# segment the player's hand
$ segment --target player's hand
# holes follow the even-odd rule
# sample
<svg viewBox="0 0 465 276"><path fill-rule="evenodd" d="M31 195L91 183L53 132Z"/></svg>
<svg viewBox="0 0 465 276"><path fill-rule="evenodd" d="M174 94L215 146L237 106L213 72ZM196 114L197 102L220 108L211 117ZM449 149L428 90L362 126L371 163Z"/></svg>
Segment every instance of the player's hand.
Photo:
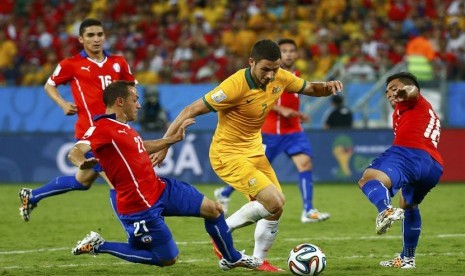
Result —
<svg viewBox="0 0 465 276"><path fill-rule="evenodd" d="M341 81L330 81L326 83L327 85L327 90L330 90L332 95L336 95L337 93L342 91L343 87L343 85Z"/></svg>
<svg viewBox="0 0 465 276"><path fill-rule="evenodd" d="M94 166L98 164L99 160L97 158L93 157L86 159L79 165L79 169L83 170L88 169L90 169L94 167Z"/></svg>
<svg viewBox="0 0 465 276"><path fill-rule="evenodd" d="M188 119L187 119L182 123L177 132L175 135L175 137L176 141L180 141L184 139L185 135L185 131L187 127L195 123L195 119L194 118L190 118Z"/></svg>
<svg viewBox="0 0 465 276"><path fill-rule="evenodd" d="M400 102L416 97L417 94L418 96L418 89L416 86L412 85L405 85L402 89L398 89L395 94L394 97L395 97L394 100L395 103Z"/></svg>
<svg viewBox="0 0 465 276"><path fill-rule="evenodd" d="M325 96L336 95L337 93L342 91L343 87L343 86L341 81L330 81L326 82L312 82L313 91L312 96L320 97Z"/></svg>
<svg viewBox="0 0 465 276"><path fill-rule="evenodd" d="M299 112L293 109L287 107L281 106L279 110L279 114L284 117L287 118L291 118L295 117L299 115Z"/></svg>
<svg viewBox="0 0 465 276"><path fill-rule="evenodd" d="M63 109L65 115L68 116L75 115L77 112L77 105L71 102L66 102L62 107L61 105L62 111Z"/></svg>
<svg viewBox="0 0 465 276"><path fill-rule="evenodd" d="M310 119L310 118L307 114L300 112L298 113L300 121L304 123L309 121Z"/></svg>
<svg viewBox="0 0 465 276"><path fill-rule="evenodd" d="M168 148L166 148L150 155L150 157L152 164L153 167L157 166L160 167L167 154L168 150Z"/></svg>

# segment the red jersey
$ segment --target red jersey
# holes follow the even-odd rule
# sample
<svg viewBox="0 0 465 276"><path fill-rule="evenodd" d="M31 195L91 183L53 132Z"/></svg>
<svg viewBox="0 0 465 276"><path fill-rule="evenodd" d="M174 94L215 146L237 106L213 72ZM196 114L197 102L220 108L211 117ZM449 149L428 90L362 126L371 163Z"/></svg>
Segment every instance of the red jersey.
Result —
<svg viewBox="0 0 465 276"><path fill-rule="evenodd" d="M77 121L75 127L75 138L80 139L90 126L93 126L93 116L105 113L105 106L103 102L103 91L107 85L116 80L136 81L128 65L123 56L110 55L105 52L105 59L101 62L92 61L84 50L81 53L60 62L47 82L53 86L58 86L63 84L70 83L72 93L74 102L77 106Z"/></svg>
<svg viewBox="0 0 465 276"><path fill-rule="evenodd" d="M438 162L443 166L443 160L437 148L440 137L440 121L437 115L434 111L430 103L420 94L418 100L414 101L406 101L397 103L394 110L393 117L394 140L393 145L394 145L425 150L427 152Z"/></svg>
<svg viewBox="0 0 465 276"><path fill-rule="evenodd" d="M115 114L109 115L102 115L95 119L94 126L89 129L78 143L88 143L91 147L94 154L111 182L114 186L116 193L117 211L121 214L131 214L145 210L151 207L158 199L164 190L166 185L161 179L157 177L153 169L149 155L144 148L143 141L139 134L127 124L122 123L116 120Z"/></svg>
<svg viewBox="0 0 465 276"><path fill-rule="evenodd" d="M262 133L271 134L289 134L303 131L300 121L300 118L297 116L290 118L286 118L279 114L275 111L271 110L268 114L261 129ZM300 103L299 94L295 93L291 93L283 92L275 105L290 108L297 111L300 109ZM300 77L300 72L294 70L293 74Z"/></svg>

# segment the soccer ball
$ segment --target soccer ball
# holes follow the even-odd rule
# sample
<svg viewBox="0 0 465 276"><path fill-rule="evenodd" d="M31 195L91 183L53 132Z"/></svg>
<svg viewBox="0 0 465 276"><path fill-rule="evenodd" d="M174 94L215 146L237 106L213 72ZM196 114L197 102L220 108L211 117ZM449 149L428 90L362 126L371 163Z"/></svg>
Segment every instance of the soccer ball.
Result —
<svg viewBox="0 0 465 276"><path fill-rule="evenodd" d="M326 257L322 250L317 246L309 243L305 243L297 246L291 250L288 259L288 266L291 272L296 275L318 275L325 269L326 265Z"/></svg>

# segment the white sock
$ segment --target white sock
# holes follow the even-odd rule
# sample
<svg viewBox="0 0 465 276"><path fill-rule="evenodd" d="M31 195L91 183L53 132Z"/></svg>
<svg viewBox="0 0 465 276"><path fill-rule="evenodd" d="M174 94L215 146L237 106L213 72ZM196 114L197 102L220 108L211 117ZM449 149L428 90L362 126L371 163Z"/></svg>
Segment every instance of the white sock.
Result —
<svg viewBox="0 0 465 276"><path fill-rule="evenodd" d="M278 232L279 221L273 221L262 219L257 222L255 230L255 243L253 255L255 257L265 260L267 256L269 250L273 244L277 236Z"/></svg>
<svg viewBox="0 0 465 276"><path fill-rule="evenodd" d="M231 232L236 229L252 224L258 221L263 218L272 215L265 208L262 204L257 201L251 201L246 204L241 207L241 208L226 219L226 222Z"/></svg>

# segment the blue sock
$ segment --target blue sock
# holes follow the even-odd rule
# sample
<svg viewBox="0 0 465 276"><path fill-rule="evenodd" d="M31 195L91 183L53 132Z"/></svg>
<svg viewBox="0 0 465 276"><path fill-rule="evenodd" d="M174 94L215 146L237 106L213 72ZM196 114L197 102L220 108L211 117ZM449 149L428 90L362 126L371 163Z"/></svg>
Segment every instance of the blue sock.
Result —
<svg viewBox="0 0 465 276"><path fill-rule="evenodd" d="M388 190L380 181L376 180L368 180L362 188L363 192L370 201L371 202L377 207L379 213L383 211L392 205L391 203L391 199L390 194Z"/></svg>
<svg viewBox="0 0 465 276"><path fill-rule="evenodd" d="M61 194L69 191L76 190L87 190L90 188L83 185L76 180L75 176L60 176L62 177L57 177L53 179L49 182L42 186L36 189L32 190L32 197L30 198L30 202L35 205L42 199L47 197Z"/></svg>
<svg viewBox="0 0 465 276"><path fill-rule="evenodd" d="M304 210L308 212L309 210L313 209L313 204L312 200L313 196L313 186L312 175L312 171L305 171L299 173L299 187L301 194L303 205Z"/></svg>
<svg viewBox="0 0 465 276"><path fill-rule="evenodd" d="M230 197L231 195L235 190L232 186L227 185L227 186L224 187L221 193L221 195L223 195L225 197Z"/></svg>
<svg viewBox="0 0 465 276"><path fill-rule="evenodd" d="M233 243L233 239L225 220L223 212L218 218L212 220L206 219L204 220L205 224L205 228L207 232L213 240L224 258L231 262L235 262L239 260L242 256L234 247Z"/></svg>
<svg viewBox="0 0 465 276"><path fill-rule="evenodd" d="M152 251L148 250L139 249L135 249L127 243L115 242L108 242L106 241L98 247L95 251L97 253L107 253L124 260L134 263L139 263L153 265L161 266L160 260L156 254L152 253Z"/></svg>
<svg viewBox="0 0 465 276"><path fill-rule="evenodd" d="M417 247L421 231L421 227L422 223L421 218L420 211L417 207L412 209L406 209L404 213L405 217L403 224L403 244L404 242L403 248L402 257L414 257L416 248Z"/></svg>

